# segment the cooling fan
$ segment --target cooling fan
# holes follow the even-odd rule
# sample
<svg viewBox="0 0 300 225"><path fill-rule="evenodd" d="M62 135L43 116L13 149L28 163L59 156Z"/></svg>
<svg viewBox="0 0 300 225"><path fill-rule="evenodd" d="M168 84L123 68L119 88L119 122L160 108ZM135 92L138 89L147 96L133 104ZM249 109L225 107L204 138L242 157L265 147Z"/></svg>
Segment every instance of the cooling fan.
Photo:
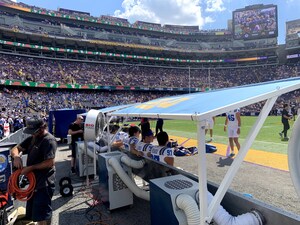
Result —
<svg viewBox="0 0 300 225"><path fill-rule="evenodd" d="M288 159L289 169L294 186L297 193L300 199L300 144L299 140L300 134L300 119L299 116L294 124L292 133L288 145Z"/></svg>
<svg viewBox="0 0 300 225"><path fill-rule="evenodd" d="M105 117L103 113L101 111L92 109L87 114L84 126L84 137L85 141L95 141L102 133L104 129L105 123Z"/></svg>

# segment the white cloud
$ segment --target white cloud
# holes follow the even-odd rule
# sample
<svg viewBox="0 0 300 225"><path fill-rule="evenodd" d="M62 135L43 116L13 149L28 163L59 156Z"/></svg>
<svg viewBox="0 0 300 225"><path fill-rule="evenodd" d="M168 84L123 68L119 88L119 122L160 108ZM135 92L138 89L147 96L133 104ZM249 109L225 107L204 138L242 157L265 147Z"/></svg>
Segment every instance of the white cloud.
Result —
<svg viewBox="0 0 300 225"><path fill-rule="evenodd" d="M220 12L226 10L226 8L222 5L224 5L223 0L207 0L206 3L207 6L205 10L207 12Z"/></svg>
<svg viewBox="0 0 300 225"><path fill-rule="evenodd" d="M10 1L17 2L17 0L16 0L12 0Z"/></svg>
<svg viewBox="0 0 300 225"><path fill-rule="evenodd" d="M212 23L216 21L216 20L209 16L208 16L204 18L205 23Z"/></svg>
<svg viewBox="0 0 300 225"><path fill-rule="evenodd" d="M201 11L201 5L200 7L201 0L123 0L122 5L123 10L116 10L114 15L122 18L126 18L132 23L138 20L149 22L159 23L164 24L189 25L197 25L201 27L205 24L205 18L203 18Z"/></svg>

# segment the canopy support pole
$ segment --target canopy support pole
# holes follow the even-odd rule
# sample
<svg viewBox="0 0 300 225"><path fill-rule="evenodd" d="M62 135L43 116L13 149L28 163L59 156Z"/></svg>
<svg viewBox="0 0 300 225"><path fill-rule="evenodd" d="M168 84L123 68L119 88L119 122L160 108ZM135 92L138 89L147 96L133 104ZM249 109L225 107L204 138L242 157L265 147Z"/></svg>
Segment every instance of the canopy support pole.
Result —
<svg viewBox="0 0 300 225"><path fill-rule="evenodd" d="M258 117L255 123L247 136L243 145L226 174L217 191L211 203L208 208L208 214L209 216L207 222L211 222L211 221L219 206L233 179L241 165L256 137L264 123L268 115L277 99L277 96L268 99ZM201 225L203 224L205 223L201 223Z"/></svg>
<svg viewBox="0 0 300 225"><path fill-rule="evenodd" d="M110 117L107 115L105 115L106 124L107 130L107 135L106 139L107 137L108 148L107 152L111 152L110 137L110 122L112 119L112 117ZM105 132L103 129L103 133Z"/></svg>
<svg viewBox="0 0 300 225"><path fill-rule="evenodd" d="M206 162L206 156L205 135L205 122L204 120L197 123L197 130L198 150L198 155L199 159L198 163L199 163L198 167L199 187L199 197L200 217L200 225L204 225L208 224L206 223L208 216L207 192L207 172L206 167L207 169Z"/></svg>

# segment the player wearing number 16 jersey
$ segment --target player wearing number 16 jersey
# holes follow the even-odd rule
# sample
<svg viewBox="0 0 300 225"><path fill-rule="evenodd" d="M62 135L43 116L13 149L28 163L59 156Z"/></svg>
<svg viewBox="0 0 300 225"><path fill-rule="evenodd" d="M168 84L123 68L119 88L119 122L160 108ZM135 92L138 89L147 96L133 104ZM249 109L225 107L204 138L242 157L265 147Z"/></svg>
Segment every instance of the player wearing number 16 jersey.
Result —
<svg viewBox="0 0 300 225"><path fill-rule="evenodd" d="M239 109L235 109L235 110L227 112L226 114L226 118L224 127L224 131L226 131L227 129L228 134L230 149L231 149L231 153L230 155L231 157L234 156L234 143L239 151L240 147L240 144L238 140L239 137L241 124L240 111Z"/></svg>
<svg viewBox="0 0 300 225"><path fill-rule="evenodd" d="M171 148L167 146L167 145L169 141L169 137L167 133L165 132L159 132L157 135L157 139L159 146L153 146L153 148L151 150L151 154L153 159L160 162L165 163L169 165L173 166L174 162L174 150Z"/></svg>

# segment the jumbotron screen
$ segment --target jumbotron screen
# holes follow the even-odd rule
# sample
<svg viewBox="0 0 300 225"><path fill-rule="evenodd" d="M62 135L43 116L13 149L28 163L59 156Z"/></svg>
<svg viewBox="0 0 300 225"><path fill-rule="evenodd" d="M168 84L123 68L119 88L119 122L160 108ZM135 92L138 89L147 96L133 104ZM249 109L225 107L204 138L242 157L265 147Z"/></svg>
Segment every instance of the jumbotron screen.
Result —
<svg viewBox="0 0 300 225"><path fill-rule="evenodd" d="M247 7L244 9L240 9L233 12L233 31L235 39L243 39L245 40L252 39L269 38L278 36L277 7L276 5L271 5L265 6L264 5L257 7Z"/></svg>

